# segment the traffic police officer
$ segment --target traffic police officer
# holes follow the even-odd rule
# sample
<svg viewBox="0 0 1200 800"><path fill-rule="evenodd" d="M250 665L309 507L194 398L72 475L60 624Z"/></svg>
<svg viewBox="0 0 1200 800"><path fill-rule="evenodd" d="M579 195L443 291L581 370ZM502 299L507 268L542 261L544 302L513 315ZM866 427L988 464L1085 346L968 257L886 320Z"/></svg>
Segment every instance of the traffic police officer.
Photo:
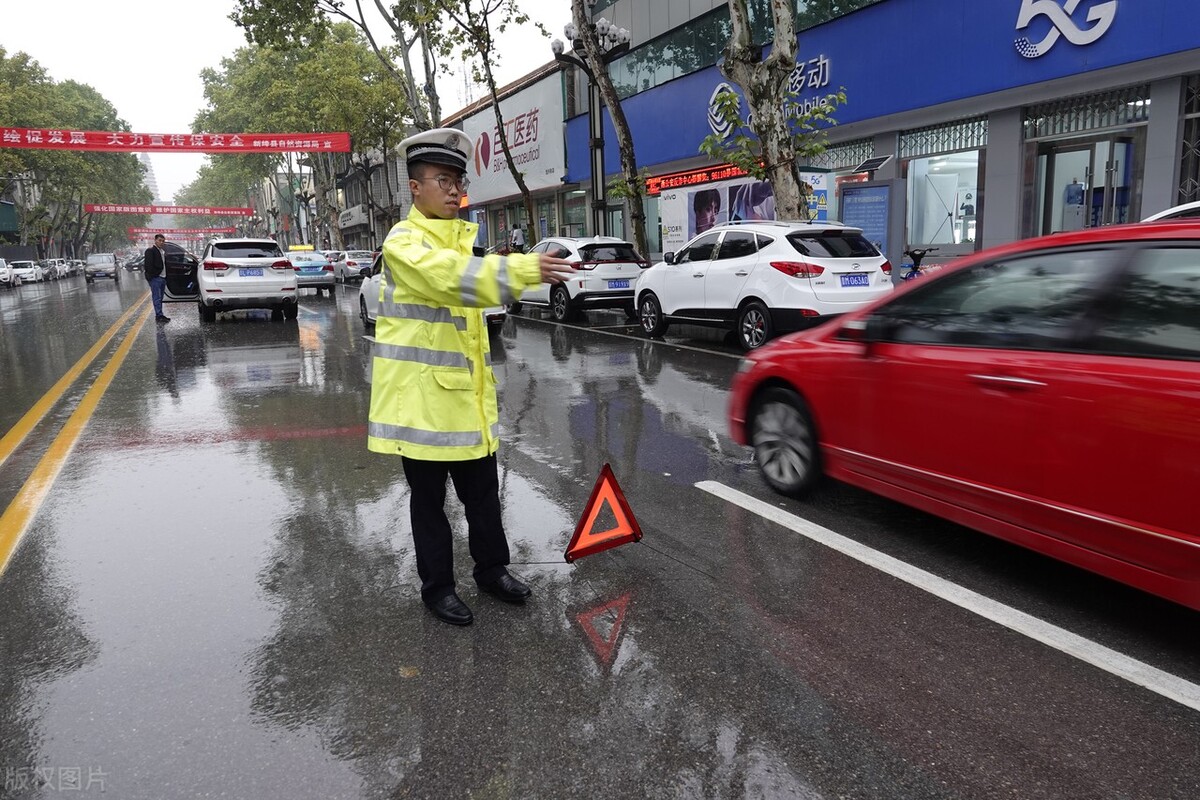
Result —
<svg viewBox="0 0 1200 800"><path fill-rule="evenodd" d="M419 133L400 142L407 164L413 203L408 218L396 224L385 238L373 361L367 448L375 452L400 455L410 490L410 515L423 603L441 620L462 626L472 623L472 612L456 594L452 558L452 532L444 509L447 476L465 509L476 584L505 602L522 603L531 593L528 587L508 573L509 551L501 519L496 452L499 444L496 381L490 365L490 344L481 309L513 302L526 290L543 282L559 282L573 274L569 262L542 254L473 256L477 225L459 219L460 203L468 184L465 175L471 144L462 131L444 128Z"/></svg>

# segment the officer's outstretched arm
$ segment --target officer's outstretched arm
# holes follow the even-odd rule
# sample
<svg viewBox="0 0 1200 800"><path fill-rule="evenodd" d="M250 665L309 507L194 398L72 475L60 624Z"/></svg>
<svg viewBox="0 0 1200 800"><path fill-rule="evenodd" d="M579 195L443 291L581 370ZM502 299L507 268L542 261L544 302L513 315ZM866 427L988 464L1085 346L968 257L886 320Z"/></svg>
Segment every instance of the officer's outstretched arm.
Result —
<svg viewBox="0 0 1200 800"><path fill-rule="evenodd" d="M408 236L393 236L384 244L384 259L394 285L402 288L405 294L435 305L471 307L486 307L510 304L528 288L541 282L539 259L536 254L490 255L479 257L463 254L451 249L432 249Z"/></svg>

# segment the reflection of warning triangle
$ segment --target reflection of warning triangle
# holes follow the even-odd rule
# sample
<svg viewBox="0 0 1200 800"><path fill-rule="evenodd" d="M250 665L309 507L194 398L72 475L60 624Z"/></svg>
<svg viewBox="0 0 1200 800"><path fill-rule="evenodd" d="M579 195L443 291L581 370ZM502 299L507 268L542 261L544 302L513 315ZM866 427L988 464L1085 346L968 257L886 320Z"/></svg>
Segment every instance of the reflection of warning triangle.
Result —
<svg viewBox="0 0 1200 800"><path fill-rule="evenodd" d="M601 667L607 671L611 666L617 651L623 630L623 623L631 597L630 592L600 606L576 614L575 619L585 633Z"/></svg>
<svg viewBox="0 0 1200 800"><path fill-rule="evenodd" d="M632 541L639 541L642 537L642 533L609 465L605 463L565 553L565 560L569 562ZM607 510L600 531L596 530L601 513ZM614 521L611 527L604 527L610 518Z"/></svg>

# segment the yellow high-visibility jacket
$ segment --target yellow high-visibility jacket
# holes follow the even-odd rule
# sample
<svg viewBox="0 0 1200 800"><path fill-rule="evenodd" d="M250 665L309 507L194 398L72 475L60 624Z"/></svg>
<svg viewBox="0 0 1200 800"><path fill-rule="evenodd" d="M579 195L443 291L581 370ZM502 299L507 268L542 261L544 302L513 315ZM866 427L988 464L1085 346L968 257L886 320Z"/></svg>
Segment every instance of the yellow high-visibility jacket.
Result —
<svg viewBox="0 0 1200 800"><path fill-rule="evenodd" d="M498 415L494 373L491 368L489 339L481 308L512 303L525 290L542 282L537 254L476 257L471 254L478 226L467 221L430 219L413 206L407 218L393 226L384 242L380 302L376 325L368 432L368 450L422 460L443 461L472 460L490 455L498 449Z"/></svg>

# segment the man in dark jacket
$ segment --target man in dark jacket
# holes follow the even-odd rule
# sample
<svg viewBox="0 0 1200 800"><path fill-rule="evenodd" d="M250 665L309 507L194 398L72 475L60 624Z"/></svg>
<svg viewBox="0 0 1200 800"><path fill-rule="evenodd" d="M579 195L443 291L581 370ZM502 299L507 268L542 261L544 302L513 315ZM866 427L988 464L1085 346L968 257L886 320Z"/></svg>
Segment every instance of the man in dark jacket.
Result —
<svg viewBox="0 0 1200 800"><path fill-rule="evenodd" d="M162 309L162 301L165 288L165 236L157 233L154 239L155 245L145 250L143 271L150 288L157 323L169 322L170 318L164 315Z"/></svg>

